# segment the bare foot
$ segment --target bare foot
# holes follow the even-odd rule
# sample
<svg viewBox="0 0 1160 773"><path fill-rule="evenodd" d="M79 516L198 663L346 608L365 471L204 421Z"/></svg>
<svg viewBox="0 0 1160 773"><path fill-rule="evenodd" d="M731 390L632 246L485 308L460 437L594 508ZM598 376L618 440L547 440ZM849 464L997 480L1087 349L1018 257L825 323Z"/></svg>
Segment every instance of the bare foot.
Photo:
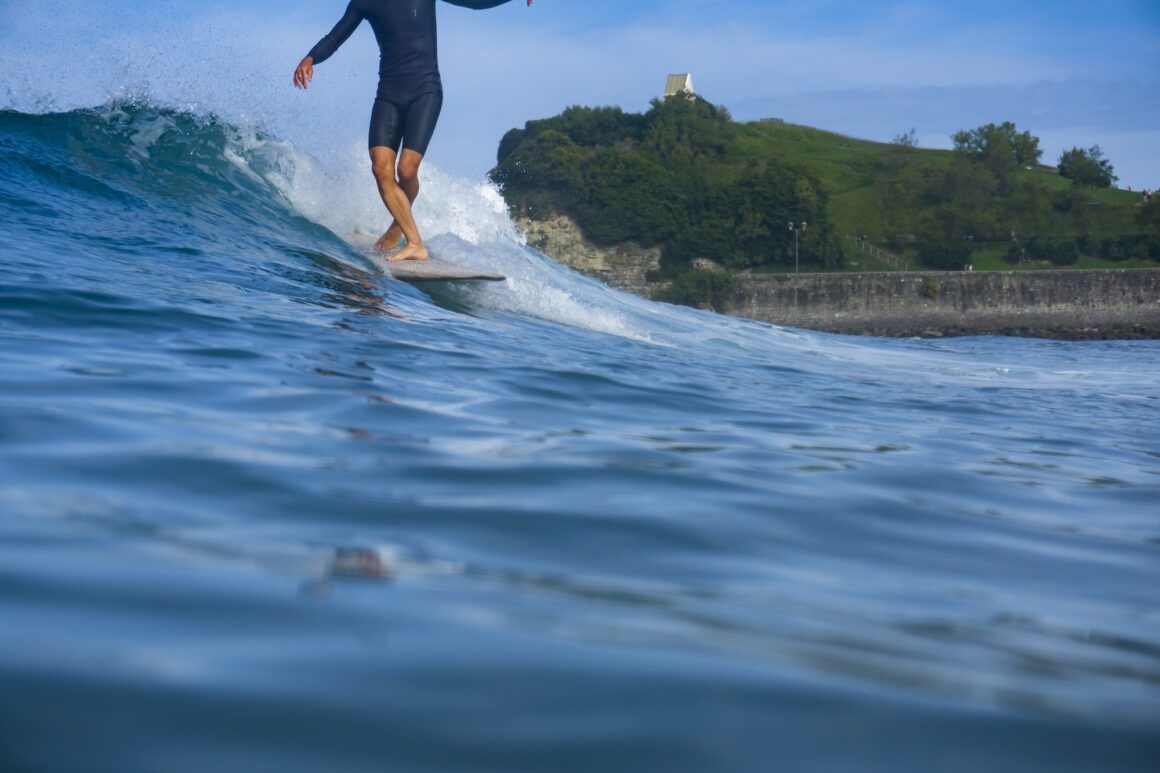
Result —
<svg viewBox="0 0 1160 773"><path fill-rule="evenodd" d="M375 249L380 252L388 252L398 247L402 239L403 233L401 228L397 222L393 222L391 226L375 244Z"/></svg>
<svg viewBox="0 0 1160 773"><path fill-rule="evenodd" d="M427 260L429 256L427 250L424 245L420 244L409 244L398 252L390 256L388 260L392 262L412 260L418 261Z"/></svg>

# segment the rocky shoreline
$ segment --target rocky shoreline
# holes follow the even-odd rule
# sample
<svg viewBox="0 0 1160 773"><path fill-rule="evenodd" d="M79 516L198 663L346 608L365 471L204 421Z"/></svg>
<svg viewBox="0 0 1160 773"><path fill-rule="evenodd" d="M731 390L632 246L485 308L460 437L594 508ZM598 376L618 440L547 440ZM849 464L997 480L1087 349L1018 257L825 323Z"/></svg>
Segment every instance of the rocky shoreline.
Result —
<svg viewBox="0 0 1160 773"><path fill-rule="evenodd" d="M979 272L893 272L739 276L737 286L716 305L723 313L782 325L836 333L899 337L928 337L994 335L1033 337L1069 340L1160 339L1160 269L1112 269ZM597 247L585 238L577 225L564 215L542 220L519 220L529 245L581 273L598 278L613 287L649 298L657 298L669 285L648 279L659 268L660 250L629 243L610 248Z"/></svg>
<svg viewBox="0 0 1160 773"><path fill-rule="evenodd" d="M579 226L567 216L557 215L543 220L517 219L516 224L525 233L528 246L540 251L557 261L583 274L600 279L610 286L649 298L655 298L659 288L666 287L666 283L650 282L647 275L660 269L661 248L644 248L630 242L609 248L598 247L585 238Z"/></svg>

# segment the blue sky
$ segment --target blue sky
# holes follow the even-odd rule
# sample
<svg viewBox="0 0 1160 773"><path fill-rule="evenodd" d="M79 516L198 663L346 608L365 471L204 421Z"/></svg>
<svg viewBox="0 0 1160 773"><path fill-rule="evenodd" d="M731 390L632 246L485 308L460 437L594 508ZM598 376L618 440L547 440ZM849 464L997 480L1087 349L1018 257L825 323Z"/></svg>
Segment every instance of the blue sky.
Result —
<svg viewBox="0 0 1160 773"><path fill-rule="evenodd" d="M491 165L499 138L507 129L574 104L616 104L639 111L658 93L668 72L692 71L700 93L744 118L774 116L876 140L914 128L925 146L946 146L954 130L1009 118L1041 137L1050 161L1070 145L1102 144L1126 185L1160 187L1160 2L1137 0L932 3L894 0L873 3L819 0L537 0L532 10L519 0L495 10L474 12L445 5L440 9L442 62L447 95L445 112L430 155L433 162L452 172L478 177ZM66 107L124 89L260 122L314 152L361 141L374 88L376 52L370 30L362 29L334 59L319 68L315 89L305 96L287 88L289 70L341 14L345 0L0 0L0 97L19 106L37 100Z"/></svg>

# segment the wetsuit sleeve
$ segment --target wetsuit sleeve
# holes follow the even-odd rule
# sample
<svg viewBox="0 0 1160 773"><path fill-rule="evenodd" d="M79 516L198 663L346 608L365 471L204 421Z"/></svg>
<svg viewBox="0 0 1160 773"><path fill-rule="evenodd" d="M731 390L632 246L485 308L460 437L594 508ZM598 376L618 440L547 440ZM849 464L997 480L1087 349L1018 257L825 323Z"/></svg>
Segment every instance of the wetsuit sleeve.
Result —
<svg viewBox="0 0 1160 773"><path fill-rule="evenodd" d="M457 6L478 10L488 9L497 7L511 1L509 0L444 0L444 1Z"/></svg>
<svg viewBox="0 0 1160 773"><path fill-rule="evenodd" d="M355 0L351 0L343 16L330 33L323 37L307 55L312 58L315 65L320 64L332 56L342 44L346 42L364 19L364 15Z"/></svg>

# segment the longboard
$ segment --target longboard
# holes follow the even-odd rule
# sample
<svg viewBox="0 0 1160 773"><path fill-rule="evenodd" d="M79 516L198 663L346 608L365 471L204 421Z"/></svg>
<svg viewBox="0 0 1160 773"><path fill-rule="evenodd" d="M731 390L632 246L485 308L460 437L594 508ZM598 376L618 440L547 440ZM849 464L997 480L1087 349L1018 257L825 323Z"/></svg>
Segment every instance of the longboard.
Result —
<svg viewBox="0 0 1160 773"><path fill-rule="evenodd" d="M507 279L503 275L487 273L434 258L421 261L404 261L388 262L389 270L393 277L402 281L413 283L447 281L503 281Z"/></svg>

